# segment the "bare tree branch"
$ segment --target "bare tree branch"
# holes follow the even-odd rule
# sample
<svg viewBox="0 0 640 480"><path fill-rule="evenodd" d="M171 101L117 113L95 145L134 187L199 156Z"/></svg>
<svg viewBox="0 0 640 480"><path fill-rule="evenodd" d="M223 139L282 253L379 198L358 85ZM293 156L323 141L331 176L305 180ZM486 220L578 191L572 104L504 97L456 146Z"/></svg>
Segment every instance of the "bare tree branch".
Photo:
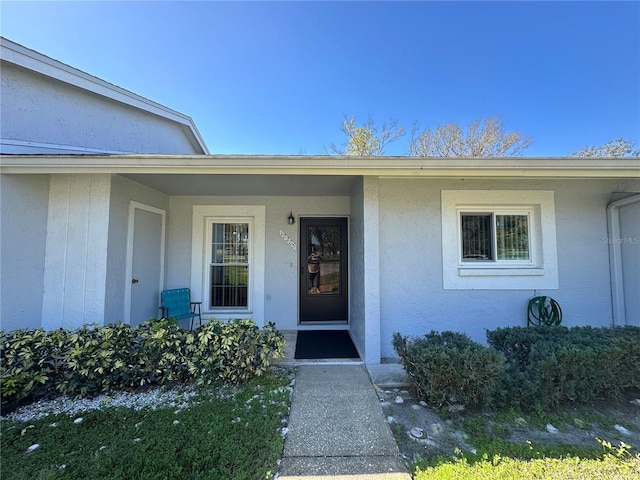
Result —
<svg viewBox="0 0 640 480"><path fill-rule="evenodd" d="M519 132L506 132L500 117L488 117L483 124L482 119L477 119L467 126L466 133L458 124L452 123L437 126L432 130L426 129L420 133L417 123L413 126L411 138L408 148L408 155L413 156L438 157L503 157L516 156L531 145L532 138Z"/></svg>
<svg viewBox="0 0 640 480"><path fill-rule="evenodd" d="M399 126L396 120L391 120L388 126L385 122L379 130L371 116L369 116L366 122L361 125L356 125L356 118L344 115L340 130L346 137L346 141L340 146L331 143L330 149L334 154L341 155L366 156L383 156L387 146L396 141L404 135L404 131L403 127Z"/></svg>
<svg viewBox="0 0 640 480"><path fill-rule="evenodd" d="M640 148L637 147L633 141L629 139L625 139L621 137L615 140L609 140L604 145L598 146L585 146L580 150L569 155L571 157L607 157L611 158L630 157L640 157Z"/></svg>

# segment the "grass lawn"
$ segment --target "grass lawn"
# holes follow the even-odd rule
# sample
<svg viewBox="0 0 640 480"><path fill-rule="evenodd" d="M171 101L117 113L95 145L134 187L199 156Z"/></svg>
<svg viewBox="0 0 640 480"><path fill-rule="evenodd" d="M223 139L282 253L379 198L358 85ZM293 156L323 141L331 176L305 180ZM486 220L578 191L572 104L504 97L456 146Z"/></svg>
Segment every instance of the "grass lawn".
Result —
<svg viewBox="0 0 640 480"><path fill-rule="evenodd" d="M220 395L214 390L202 390L183 410L167 407L137 411L131 408L109 408L87 412L71 417L61 414L27 422L3 421L1 427L0 476L3 480L26 479L203 479L269 479L273 474L283 446L281 419L286 416L289 403L289 376L285 373L270 373L226 395ZM28 448L36 444L40 446L29 453Z"/></svg>
<svg viewBox="0 0 640 480"><path fill-rule="evenodd" d="M632 480L640 478L640 460L629 457L624 459L615 457L600 459L583 459L572 457L559 459L555 458L546 458L527 460L496 456L492 458L484 456L478 461L470 462L464 458L453 461L448 461L436 466L423 469L417 468L413 476L415 480L457 479L472 480L524 479L537 479L588 480L592 479L605 480Z"/></svg>
<svg viewBox="0 0 640 480"><path fill-rule="evenodd" d="M636 480L640 478L640 411L633 399L640 398L640 391L631 391L622 401L604 400L586 405L567 405L551 413L539 407L527 412L510 409L499 411L472 411L444 409L439 410L420 405L414 392L408 391L378 391L384 415L388 417L401 453L407 461L414 480L449 479L473 480L488 479ZM395 401L399 395L403 402Z"/></svg>
<svg viewBox="0 0 640 480"><path fill-rule="evenodd" d="M535 445L530 442L524 444L514 443L500 438L507 430L502 425L489 427L482 415L473 415L465 419L464 430L469 436L469 440L476 448L476 453L458 451L457 456L438 456L434 458L417 462L413 467L413 480L452 479L479 480L518 479L522 478L542 480L552 478L566 480L608 479L625 480L634 480L640 478L640 454L626 444L613 445L606 441L595 439L600 445L594 442L593 447L566 444L548 445ZM564 417L560 415L549 414L545 417L535 416L527 416L528 421L533 424L537 417L553 420L558 426ZM607 424L605 415L572 419L576 421L596 420Z"/></svg>

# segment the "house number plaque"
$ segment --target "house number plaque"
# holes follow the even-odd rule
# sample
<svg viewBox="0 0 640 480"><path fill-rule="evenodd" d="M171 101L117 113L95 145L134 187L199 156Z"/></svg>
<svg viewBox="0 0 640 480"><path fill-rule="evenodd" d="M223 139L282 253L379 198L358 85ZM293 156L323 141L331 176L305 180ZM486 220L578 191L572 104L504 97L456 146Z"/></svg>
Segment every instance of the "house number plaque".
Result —
<svg viewBox="0 0 640 480"><path fill-rule="evenodd" d="M280 235L284 242L289 245L292 249L292 250L296 251L296 244L281 228L280 231Z"/></svg>

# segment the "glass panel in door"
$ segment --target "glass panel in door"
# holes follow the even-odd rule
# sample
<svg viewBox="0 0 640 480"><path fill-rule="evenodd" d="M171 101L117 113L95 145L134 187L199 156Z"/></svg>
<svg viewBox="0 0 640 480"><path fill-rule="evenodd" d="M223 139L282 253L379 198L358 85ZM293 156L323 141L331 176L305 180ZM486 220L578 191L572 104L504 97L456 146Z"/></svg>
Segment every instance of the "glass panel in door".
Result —
<svg viewBox="0 0 640 480"><path fill-rule="evenodd" d="M339 295L341 291L341 234L339 226L326 226L308 225L306 234L307 242L307 251L311 252L307 258L307 293L313 295Z"/></svg>
<svg viewBox="0 0 640 480"><path fill-rule="evenodd" d="M301 230L300 235L301 240L300 259L301 267L300 290L300 321L329 321L346 322L348 298L347 291L347 218L301 218L300 225Z"/></svg>

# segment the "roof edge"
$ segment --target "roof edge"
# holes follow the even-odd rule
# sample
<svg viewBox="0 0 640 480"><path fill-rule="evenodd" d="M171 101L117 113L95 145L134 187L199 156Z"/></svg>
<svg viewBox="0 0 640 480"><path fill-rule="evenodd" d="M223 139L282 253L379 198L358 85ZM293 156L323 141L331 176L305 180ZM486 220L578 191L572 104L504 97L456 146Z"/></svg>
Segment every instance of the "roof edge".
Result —
<svg viewBox="0 0 640 480"><path fill-rule="evenodd" d="M179 124L187 128L204 154L209 154L208 149L192 118L177 111L122 88L49 57L41 53L23 46L4 37L0 36L0 56L1 60L93 93L167 119Z"/></svg>
<svg viewBox="0 0 640 480"><path fill-rule="evenodd" d="M233 174L348 175L368 175L384 177L480 177L599 178L637 178L640 182L640 158L579 158L559 157L463 158L387 157L297 156L200 155L4 155L0 156L0 173L116 173L193 174Z"/></svg>

